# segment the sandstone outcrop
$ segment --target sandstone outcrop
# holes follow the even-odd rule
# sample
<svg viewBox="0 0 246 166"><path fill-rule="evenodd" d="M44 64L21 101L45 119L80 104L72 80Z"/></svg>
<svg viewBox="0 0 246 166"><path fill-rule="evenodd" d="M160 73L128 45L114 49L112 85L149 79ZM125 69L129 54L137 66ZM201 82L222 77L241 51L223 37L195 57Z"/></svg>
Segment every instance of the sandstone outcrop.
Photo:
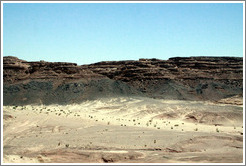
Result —
<svg viewBox="0 0 246 166"><path fill-rule="evenodd" d="M82 67L87 68L96 73L104 75L112 79L124 81L141 91L153 97L176 99L191 99L198 100L196 99L215 100L232 96L238 94L242 94L243 82L243 59L238 57L183 57L185 58L178 57L167 60L151 59L141 59L138 61L125 61L101 62Z"/></svg>
<svg viewBox="0 0 246 166"><path fill-rule="evenodd" d="M4 104L37 103L44 103L48 104L57 103L65 103L82 102L83 100L92 99L100 97L111 97L125 95L129 95L146 96L156 98L171 99L194 100L211 100L215 101L231 97L237 95L242 95L243 91L243 58L235 57L182 57L171 58L167 60L153 59L140 59L136 61L131 60L127 61L109 61L80 66L75 63L53 62L37 61L39 62L29 62L13 57L3 57Z"/></svg>
<svg viewBox="0 0 246 166"><path fill-rule="evenodd" d="M8 57L4 57L3 60L3 65L4 69L3 72L3 76L4 82L9 83L14 83L25 80L30 79L40 79L38 80L53 79L57 80L61 79L63 80L76 79L84 79L101 78L105 77L101 75L95 73L87 69L83 69L75 63L55 62L47 62L40 60L42 61L36 62L29 62L22 60L19 59L15 57L10 56Z"/></svg>

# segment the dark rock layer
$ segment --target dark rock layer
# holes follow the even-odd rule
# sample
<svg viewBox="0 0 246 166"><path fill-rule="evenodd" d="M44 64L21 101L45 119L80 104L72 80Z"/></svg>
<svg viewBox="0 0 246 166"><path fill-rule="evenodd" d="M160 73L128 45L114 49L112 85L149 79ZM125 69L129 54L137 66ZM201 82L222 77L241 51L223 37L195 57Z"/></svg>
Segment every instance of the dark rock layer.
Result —
<svg viewBox="0 0 246 166"><path fill-rule="evenodd" d="M156 59L141 59L136 61L101 62L83 67L91 70L95 73L101 74L113 79L123 81L143 92L149 96L168 99L177 99L200 100L216 100L232 96L243 93L243 59L235 57L194 57L184 58L179 57L175 58L171 58L167 61Z"/></svg>
<svg viewBox="0 0 246 166"><path fill-rule="evenodd" d="M138 61L117 61L101 62L89 65L85 65L79 66L73 63L54 62L56 63L42 61L36 62L29 62L13 57L3 57L3 75L4 85L3 89L4 101L4 105L41 103L46 104L61 104L78 103L85 100L106 97L133 96L131 95L168 99L197 100L218 100L236 95L242 95L243 91L243 58L231 57L204 57L170 58L169 60L149 59L141 59Z"/></svg>

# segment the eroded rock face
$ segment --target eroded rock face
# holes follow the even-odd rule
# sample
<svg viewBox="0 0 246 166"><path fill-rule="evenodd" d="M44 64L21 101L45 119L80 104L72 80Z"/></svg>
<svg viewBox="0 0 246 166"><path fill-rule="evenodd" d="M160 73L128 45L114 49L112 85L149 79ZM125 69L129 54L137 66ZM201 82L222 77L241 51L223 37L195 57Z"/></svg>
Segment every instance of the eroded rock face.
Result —
<svg viewBox="0 0 246 166"><path fill-rule="evenodd" d="M101 62L89 65L88 64L88 68L94 72L102 74L107 76L110 78L127 81L144 80L142 81L149 80L172 79L193 79L191 80L198 79L236 79L242 78L243 68L242 69L243 62L243 58L223 57L200 57L182 58L178 57L176 58L170 58L169 60L147 59L141 59L138 61L125 61Z"/></svg>
<svg viewBox="0 0 246 166"><path fill-rule="evenodd" d="M16 82L25 80L30 79L37 79L41 80L50 79L57 79L55 80L64 79L62 80L78 79L85 78L83 79L101 78L105 78L105 76L100 75L93 72L87 69L83 69L75 63L55 62L47 62L43 61L35 62L29 62L13 57L9 56L11 57L4 57L3 60L3 65L4 69L3 74L4 82L7 83L16 83Z"/></svg>
<svg viewBox="0 0 246 166"><path fill-rule="evenodd" d="M4 57L3 62L4 72L3 70L4 88L4 104L23 103L36 103L40 100L45 103L60 103L81 102L87 99L94 99L100 97L108 97L126 95L131 95L146 96L156 98L190 100L217 100L243 94L243 58L235 57L188 57L184 58L178 57L167 60L151 59L140 59L137 61L111 61L79 66L74 63L54 62L47 62L43 61L35 62L29 62L13 57Z"/></svg>
<svg viewBox="0 0 246 166"><path fill-rule="evenodd" d="M134 87L150 96L154 97L170 99L180 99L203 100L216 100L227 97L233 96L238 94L242 94L243 82L243 58L235 57L192 57L186 58L176 57L168 60L150 59L141 59L138 61L126 61L102 62L89 65L84 67L90 69L94 72L104 75L112 79L119 80L126 82Z"/></svg>
<svg viewBox="0 0 246 166"><path fill-rule="evenodd" d="M21 60L15 57L4 57L3 68L4 66L3 77L4 82L3 91L4 98L3 101L4 105L14 105L37 104L65 104L80 103L83 101L106 97L115 97L133 95L139 95L140 92L125 83L118 80L109 79L107 76L95 73L89 69L83 68L74 63L54 62L56 63L42 61L38 62L29 62Z"/></svg>

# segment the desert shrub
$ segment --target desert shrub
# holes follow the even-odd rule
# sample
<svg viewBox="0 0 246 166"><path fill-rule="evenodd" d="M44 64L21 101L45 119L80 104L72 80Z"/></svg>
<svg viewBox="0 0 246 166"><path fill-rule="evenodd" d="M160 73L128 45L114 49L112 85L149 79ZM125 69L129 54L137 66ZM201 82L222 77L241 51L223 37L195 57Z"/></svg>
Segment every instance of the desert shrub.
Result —
<svg viewBox="0 0 246 166"><path fill-rule="evenodd" d="M216 128L216 132L219 132L219 130L220 129Z"/></svg>

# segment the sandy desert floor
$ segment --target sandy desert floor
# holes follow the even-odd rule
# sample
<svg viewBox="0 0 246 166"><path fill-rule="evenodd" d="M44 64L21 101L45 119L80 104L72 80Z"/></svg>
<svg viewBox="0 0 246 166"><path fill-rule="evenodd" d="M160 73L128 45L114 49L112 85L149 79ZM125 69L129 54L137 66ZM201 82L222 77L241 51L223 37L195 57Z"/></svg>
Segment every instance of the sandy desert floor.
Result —
<svg viewBox="0 0 246 166"><path fill-rule="evenodd" d="M135 97L135 98L110 98L84 102L78 105L51 105L3 106L3 163L109 163L113 162L120 163L232 163L243 163L243 106L217 104L207 102L187 101L165 100Z"/></svg>

